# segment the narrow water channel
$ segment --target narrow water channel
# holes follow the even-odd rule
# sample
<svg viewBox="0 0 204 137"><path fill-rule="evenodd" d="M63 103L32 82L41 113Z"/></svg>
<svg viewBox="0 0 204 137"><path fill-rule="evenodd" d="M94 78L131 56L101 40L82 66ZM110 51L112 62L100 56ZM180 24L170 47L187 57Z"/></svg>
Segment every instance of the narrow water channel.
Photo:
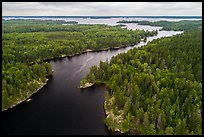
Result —
<svg viewBox="0 0 204 137"><path fill-rule="evenodd" d="M94 65L98 65L100 61L110 60L111 57L116 55L120 53L124 53L134 47L132 47L128 47L116 50L111 50L99 52L92 52L86 53L72 57L68 58L68 57L60 59L50 61L51 64L54 71L53 76L49 80L46 86L43 87L39 92L35 94L31 97L31 101L27 103L22 103L13 108L6 111L2 113L2 134L46 134L50 135L59 134L72 135L89 134L87 135L95 134L99 135L102 134L104 135L109 134L104 124L105 113L103 108L104 98L104 94L105 88L99 86L86 89L82 91L78 88L81 79L88 74L89 68ZM147 42L160 37L170 36L182 32L166 31L159 31L159 35L147 38ZM142 42L137 45L133 46L135 47L139 47L145 44L147 44Z"/></svg>

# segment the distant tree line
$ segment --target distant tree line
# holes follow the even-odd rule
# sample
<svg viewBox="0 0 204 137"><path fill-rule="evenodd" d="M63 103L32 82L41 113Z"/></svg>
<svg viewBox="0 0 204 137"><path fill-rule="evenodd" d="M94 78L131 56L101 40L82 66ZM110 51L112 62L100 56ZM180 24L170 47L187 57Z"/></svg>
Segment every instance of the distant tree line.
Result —
<svg viewBox="0 0 204 137"><path fill-rule="evenodd" d="M155 26L164 27L160 30L166 30L170 31L168 30L179 31L186 31L195 29L202 28L202 20L196 20L198 21L193 20L189 20L175 21L156 21L152 22L148 21L131 21L124 20L116 22L119 23L137 23L139 25L146 25Z"/></svg>

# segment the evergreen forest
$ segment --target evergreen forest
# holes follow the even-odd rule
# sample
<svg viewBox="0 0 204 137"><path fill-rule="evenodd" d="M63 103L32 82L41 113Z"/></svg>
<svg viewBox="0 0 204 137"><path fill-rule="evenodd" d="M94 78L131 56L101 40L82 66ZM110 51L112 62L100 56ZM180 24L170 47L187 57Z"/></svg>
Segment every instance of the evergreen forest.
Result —
<svg viewBox="0 0 204 137"><path fill-rule="evenodd" d="M156 135L154 134L165 135L202 135L202 29L194 29L171 37L161 38L154 40L143 47L131 49L126 53L122 53L111 58L110 62L100 62L100 66L92 66L89 73L81 82L82 87L86 83L93 83L95 84L102 83L109 87L107 91L105 91L105 101L104 106L106 114L105 124L106 124L109 130L129 134Z"/></svg>

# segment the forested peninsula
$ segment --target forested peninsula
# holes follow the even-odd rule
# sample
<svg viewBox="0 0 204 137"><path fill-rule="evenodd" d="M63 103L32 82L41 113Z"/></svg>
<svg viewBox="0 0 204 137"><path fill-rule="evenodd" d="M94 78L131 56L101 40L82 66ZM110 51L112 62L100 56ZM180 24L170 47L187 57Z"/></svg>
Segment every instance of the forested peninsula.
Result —
<svg viewBox="0 0 204 137"><path fill-rule="evenodd" d="M157 35L157 31L131 30L125 29L118 26L99 25L79 24L73 21L68 22L59 20L54 20L18 19L6 20L2 19L2 111L12 107L28 98L46 83L48 79L48 76L52 75L52 71L50 63L44 61L58 57L72 56L76 54L80 54L89 51L106 50L112 48L118 48L137 44L143 39L149 36Z"/></svg>
<svg viewBox="0 0 204 137"><path fill-rule="evenodd" d="M162 27L161 31L162 30L164 30L171 31L169 30L178 31L186 31L195 29L202 28L202 20L189 20L173 21L152 21L154 22L148 21L137 21L131 20L133 21L129 20L130 21L126 20L121 20L123 21L119 21L116 23L123 23L121 24L126 23L124 24L129 23L137 23L139 25L146 25L155 26Z"/></svg>
<svg viewBox="0 0 204 137"><path fill-rule="evenodd" d="M143 47L131 49L126 53L120 54L111 58L110 62L100 62L99 67L95 66L91 66L89 74L80 82L82 87L87 83L95 84L102 83L109 87L109 91L105 91L105 100L104 107L106 115L105 122L109 130L129 134L153 135L157 134L176 135L202 135L202 29L193 29L171 37L161 38L154 40Z"/></svg>

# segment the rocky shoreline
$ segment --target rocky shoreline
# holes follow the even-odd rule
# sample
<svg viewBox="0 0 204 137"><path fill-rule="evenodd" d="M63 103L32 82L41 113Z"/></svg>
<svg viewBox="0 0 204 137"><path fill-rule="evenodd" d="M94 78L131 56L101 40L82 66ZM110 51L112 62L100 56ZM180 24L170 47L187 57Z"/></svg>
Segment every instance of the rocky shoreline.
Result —
<svg viewBox="0 0 204 137"><path fill-rule="evenodd" d="M29 94L31 95L27 95L29 96L25 98L20 100L10 107L6 108L7 109L2 109L2 112L10 109L16 106L21 103L26 102L27 103L33 99L30 99L30 97L36 93L38 93L47 83L49 79L49 77L51 77L54 71L52 69L52 74L48 76L47 75L46 81L41 83L40 85L41 86L37 88L39 89L37 89L32 93Z"/></svg>
<svg viewBox="0 0 204 137"><path fill-rule="evenodd" d="M40 91L40 89L42 89L47 83L48 79L49 80L48 77L44 83L41 83L40 87L32 93L29 95L28 96L28 97L20 100L10 107L6 108L7 109L2 109L2 111L5 111L10 109L16 106L21 103L26 102L27 102L31 101L30 97L34 94Z"/></svg>
<svg viewBox="0 0 204 137"><path fill-rule="evenodd" d="M106 99L103 105L105 116L106 118L111 117L115 117L114 120L114 121L118 121L116 122L121 123L123 120L123 112L122 110L118 111L120 112L120 115L116 116L113 114L113 111L108 109L107 104L108 106ZM82 85L81 84L79 88L81 89L85 89L91 87L95 85L103 84L103 85L105 84L106 87L109 88L105 83L100 83L101 82L95 83L86 82L86 83ZM124 132L118 128L114 128L114 131L110 130L108 131L112 134L116 133L121 134L125 134L125 132ZM107 128L108 130L108 126L104 123Z"/></svg>
<svg viewBox="0 0 204 137"><path fill-rule="evenodd" d="M83 85L79 85L81 86L78 88L83 89L88 88L93 86L95 83L90 83L88 82Z"/></svg>

